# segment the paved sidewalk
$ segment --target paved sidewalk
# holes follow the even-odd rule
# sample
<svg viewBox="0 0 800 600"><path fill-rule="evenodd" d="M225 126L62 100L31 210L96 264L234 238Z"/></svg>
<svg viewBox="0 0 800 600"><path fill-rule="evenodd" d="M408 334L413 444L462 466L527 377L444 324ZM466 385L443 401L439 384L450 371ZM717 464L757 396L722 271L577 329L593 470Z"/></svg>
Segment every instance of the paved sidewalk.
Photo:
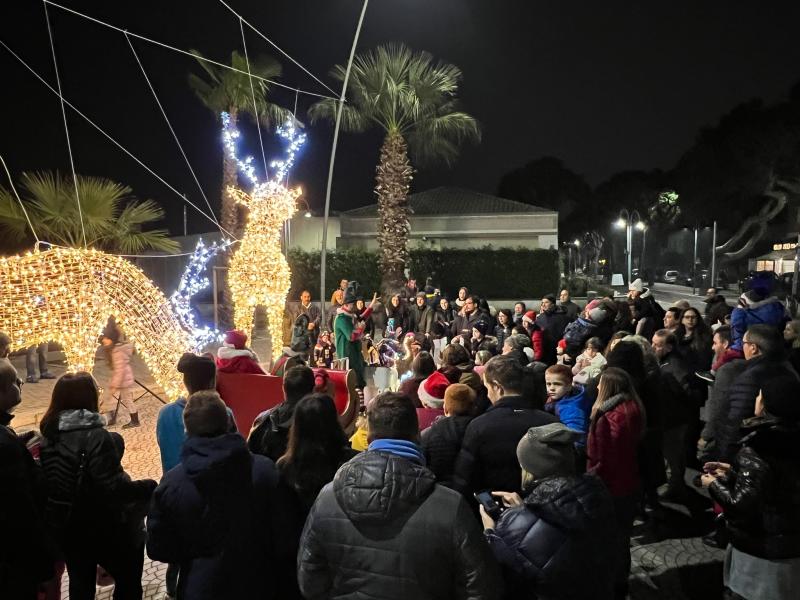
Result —
<svg viewBox="0 0 800 600"><path fill-rule="evenodd" d="M722 596L722 551L709 548L702 544L700 537L710 530L712 515L706 510L708 503L700 494L692 493L691 511L682 506L668 505L664 518L647 523L637 523L632 541L631 599L640 600L714 600ZM142 424L139 428L123 430L119 427L128 421L124 414L112 430L119 432L125 440L126 449L122 464L133 479L150 478L159 480L161 476L160 458L155 437L155 421L162 404L151 396L146 396L137 403ZM23 401L17 411L13 424L19 432L32 428L47 408L55 380L43 380L36 384L24 384L23 389ZM164 581L166 565L145 558L143 576L144 600L160 600L164 595ZM133 365L136 378L156 392L160 392L138 357L134 356ZM110 373L105 362L99 359L94 373L102 387L107 382ZM113 588L99 588L97 599L108 600L112 597ZM68 578L65 573L62 589L62 599L67 600L69 587ZM66 368L54 362L50 364L52 373L62 375ZM24 356L13 359L21 375L24 371ZM576 576L580 576L580 565L576 565Z"/></svg>

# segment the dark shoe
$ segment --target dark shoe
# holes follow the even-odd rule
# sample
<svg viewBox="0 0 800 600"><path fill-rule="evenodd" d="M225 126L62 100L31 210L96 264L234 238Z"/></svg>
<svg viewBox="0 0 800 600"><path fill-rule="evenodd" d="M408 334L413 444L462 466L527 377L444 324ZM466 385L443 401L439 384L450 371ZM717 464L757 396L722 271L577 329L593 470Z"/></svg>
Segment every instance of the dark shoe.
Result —
<svg viewBox="0 0 800 600"><path fill-rule="evenodd" d="M122 430L127 429L138 427L140 426L139 418L138 417L138 413L131 413L130 415L131 421L125 425L122 426Z"/></svg>
<svg viewBox="0 0 800 600"><path fill-rule="evenodd" d="M26 379L26 383L28 383L33 384L38 383L39 379L34 376L27 376Z"/></svg>
<svg viewBox="0 0 800 600"><path fill-rule="evenodd" d="M116 423L116 415L114 411L110 411L112 412L107 413L106 418L107 422L106 425L107 427L111 427L115 425Z"/></svg>
<svg viewBox="0 0 800 600"><path fill-rule="evenodd" d="M55 375L49 372L45 372L40 374L40 379L56 379Z"/></svg>
<svg viewBox="0 0 800 600"><path fill-rule="evenodd" d="M714 548L721 549L725 549L728 544L727 535L719 531L715 531L702 537L702 543L707 546Z"/></svg>

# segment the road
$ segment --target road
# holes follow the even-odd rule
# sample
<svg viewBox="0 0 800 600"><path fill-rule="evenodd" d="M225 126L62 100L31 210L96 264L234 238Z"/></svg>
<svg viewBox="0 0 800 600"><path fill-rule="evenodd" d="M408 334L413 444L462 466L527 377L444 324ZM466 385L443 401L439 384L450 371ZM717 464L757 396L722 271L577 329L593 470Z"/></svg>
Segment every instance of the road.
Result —
<svg viewBox="0 0 800 600"><path fill-rule="evenodd" d="M690 305L703 311L705 305L704 303L706 287L699 290L700 296L692 295L692 288L686 286L663 283L656 283L651 289L657 301L665 308L671 306L676 302L680 300L685 300L689 301ZM722 290L722 294L730 305L734 306L737 304L739 293L733 290Z"/></svg>

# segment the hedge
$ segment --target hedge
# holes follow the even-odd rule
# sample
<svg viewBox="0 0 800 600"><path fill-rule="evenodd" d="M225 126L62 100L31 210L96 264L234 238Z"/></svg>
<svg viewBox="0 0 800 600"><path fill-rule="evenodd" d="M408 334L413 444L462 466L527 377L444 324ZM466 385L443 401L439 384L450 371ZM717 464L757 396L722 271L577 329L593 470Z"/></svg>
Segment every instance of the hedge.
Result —
<svg viewBox="0 0 800 600"><path fill-rule="evenodd" d="M495 248L487 247L472 249L412 249L408 266L411 276L416 278L420 286L424 285L425 278L430 276L442 291L453 298L462 285L479 295L494 298L538 298L549 293L558 293L559 287L558 252L554 250L515 248ZM342 279L356 280L361 284L360 291L365 298L380 287L380 276L377 264L377 253L359 249L342 249L327 253L326 298ZM292 288L290 298L296 297L304 288L308 288L316 300L319 296L320 253L291 250L288 259L292 272Z"/></svg>

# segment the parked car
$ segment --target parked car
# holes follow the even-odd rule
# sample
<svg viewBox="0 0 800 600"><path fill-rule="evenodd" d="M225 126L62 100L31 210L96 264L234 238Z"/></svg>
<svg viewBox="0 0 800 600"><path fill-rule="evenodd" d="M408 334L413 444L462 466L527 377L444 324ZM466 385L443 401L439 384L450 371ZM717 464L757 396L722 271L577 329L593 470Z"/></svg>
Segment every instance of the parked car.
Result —
<svg viewBox="0 0 800 600"><path fill-rule="evenodd" d="M670 283L672 284L677 283L679 276L679 272L676 270L667 270L662 278L665 283Z"/></svg>
<svg viewBox="0 0 800 600"><path fill-rule="evenodd" d="M706 269L697 271L697 277L698 281L697 284L699 287L706 286L710 285L710 272ZM691 273L683 277L683 284L688 287L693 286L694 279Z"/></svg>

